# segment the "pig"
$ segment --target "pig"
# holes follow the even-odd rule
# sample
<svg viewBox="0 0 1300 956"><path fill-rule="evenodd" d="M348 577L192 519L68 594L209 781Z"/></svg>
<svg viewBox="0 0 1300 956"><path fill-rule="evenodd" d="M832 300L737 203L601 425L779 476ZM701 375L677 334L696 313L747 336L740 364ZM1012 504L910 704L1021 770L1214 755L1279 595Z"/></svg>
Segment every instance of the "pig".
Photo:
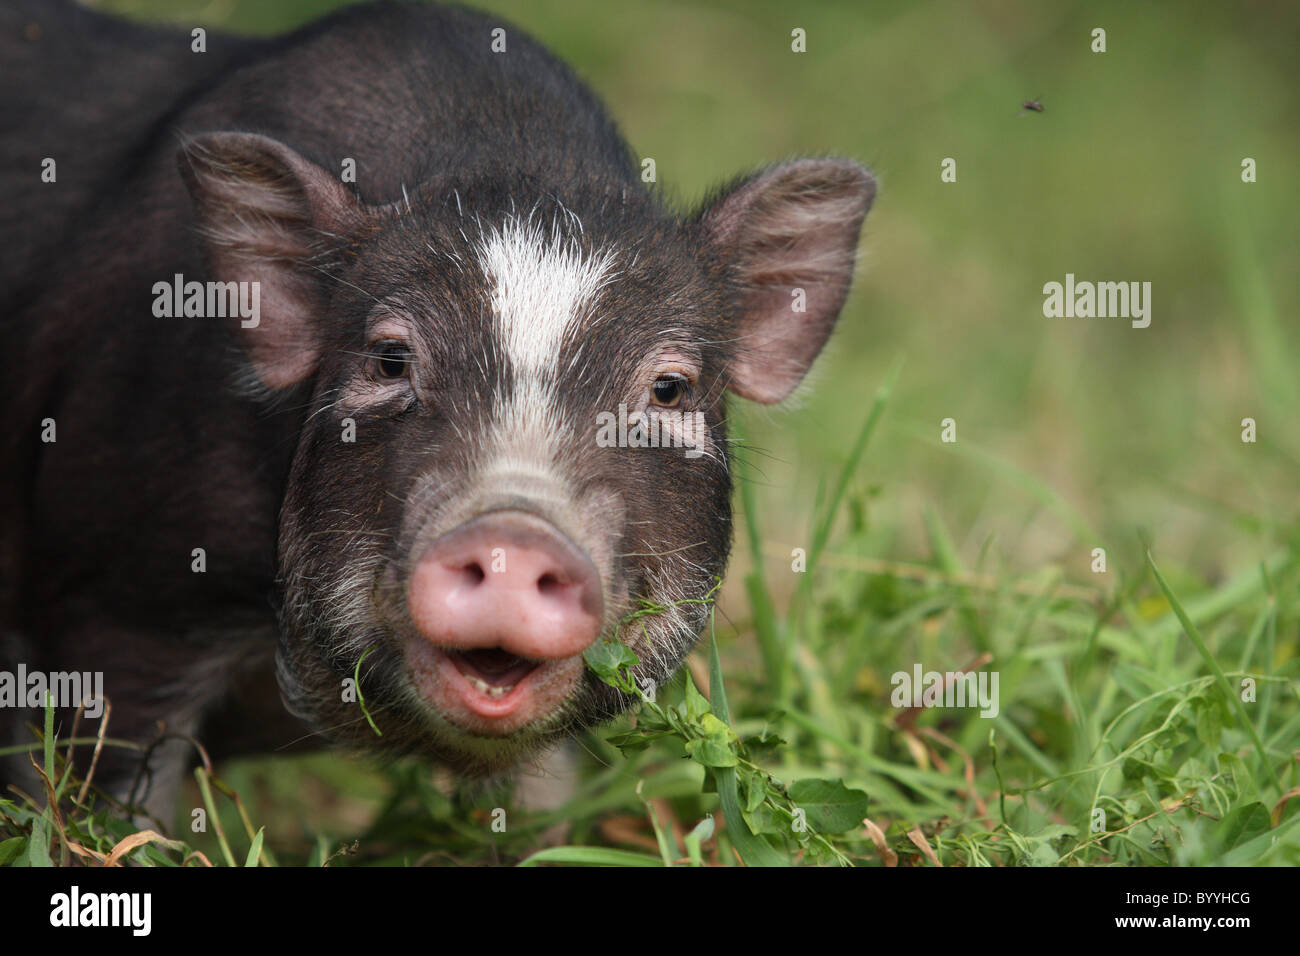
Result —
<svg viewBox="0 0 1300 956"><path fill-rule="evenodd" d="M631 703L584 668L583 651L603 637L622 640L640 657L637 679L666 682L698 639L730 551L732 478L726 414L728 396L776 404L796 390L830 335L850 289L861 227L875 195L875 179L854 160L798 158L739 176L685 210L642 181L640 163L595 95L537 42L492 15L447 7L380 2L346 8L283 38L253 39L131 25L61 1L0 7L0 52L9 70L0 98L2 374L7 400L0 485L0 672L100 674L111 709L109 736L152 747L105 752L95 779L118 794L174 790L197 737L217 756L329 744L383 758L417 754L470 779L503 775L577 731L615 716ZM28 742L41 714L22 698L0 711L6 744ZM59 700L59 729L68 733L75 700ZM22 781L25 754L3 770L6 781ZM627 622L647 600L666 610Z"/></svg>

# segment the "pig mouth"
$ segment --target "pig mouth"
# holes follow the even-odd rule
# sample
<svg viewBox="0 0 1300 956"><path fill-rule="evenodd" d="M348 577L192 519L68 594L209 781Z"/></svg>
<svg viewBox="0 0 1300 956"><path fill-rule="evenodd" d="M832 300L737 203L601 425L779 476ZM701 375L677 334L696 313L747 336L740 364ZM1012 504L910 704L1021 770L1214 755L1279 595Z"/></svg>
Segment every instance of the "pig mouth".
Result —
<svg viewBox="0 0 1300 956"><path fill-rule="evenodd" d="M551 723L574 691L585 667L581 655L572 658L539 660L522 657L500 647L467 649L442 646L420 639L407 643L405 655L411 686L437 721L475 737L504 738Z"/></svg>
<svg viewBox="0 0 1300 956"><path fill-rule="evenodd" d="M494 700L502 699L539 666L539 662L527 659L500 648L469 650L450 650L444 652L459 672L474 689Z"/></svg>

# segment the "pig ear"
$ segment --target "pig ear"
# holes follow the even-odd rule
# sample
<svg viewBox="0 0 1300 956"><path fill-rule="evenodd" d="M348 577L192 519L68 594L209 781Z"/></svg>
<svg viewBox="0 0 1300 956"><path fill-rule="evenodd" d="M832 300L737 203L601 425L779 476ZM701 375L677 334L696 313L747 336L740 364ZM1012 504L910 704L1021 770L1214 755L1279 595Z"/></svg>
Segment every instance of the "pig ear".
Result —
<svg viewBox="0 0 1300 956"><path fill-rule="evenodd" d="M875 180L862 166L846 160L809 159L775 166L729 188L700 214L699 221L709 253L728 272L739 300L730 387L745 398L766 403L781 401L798 385L829 337L850 287L860 228L875 195Z"/></svg>
<svg viewBox="0 0 1300 956"><path fill-rule="evenodd" d="M245 133L214 133L187 139L178 156L179 169L194 201L198 225L206 250L211 277L217 281L258 282L260 315L256 324L239 322L244 347L261 381L271 389L285 388L305 380L315 369L320 348L314 323L325 298L324 276L311 264L363 222L363 206L330 174L283 144L264 136Z"/></svg>

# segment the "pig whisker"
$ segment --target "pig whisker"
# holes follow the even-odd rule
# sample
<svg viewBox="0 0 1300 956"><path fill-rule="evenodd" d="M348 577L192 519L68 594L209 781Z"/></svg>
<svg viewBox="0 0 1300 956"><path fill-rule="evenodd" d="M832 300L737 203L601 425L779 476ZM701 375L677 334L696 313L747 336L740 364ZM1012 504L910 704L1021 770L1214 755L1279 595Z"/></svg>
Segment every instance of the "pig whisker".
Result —
<svg viewBox="0 0 1300 956"><path fill-rule="evenodd" d="M328 411L342 402L342 396L324 404L319 408L312 412L308 417L309 421L321 414Z"/></svg>
<svg viewBox="0 0 1300 956"><path fill-rule="evenodd" d="M662 551L638 552L616 552L616 557L661 557L682 552L695 548L708 545L706 541L700 541L680 547Z"/></svg>
<svg viewBox="0 0 1300 956"><path fill-rule="evenodd" d="M427 249L436 256L441 256L455 263L457 270L463 274L464 270L462 257L454 251L449 249L441 253L433 247L429 242L425 243Z"/></svg>
<svg viewBox="0 0 1300 956"><path fill-rule="evenodd" d="M314 738L328 739L336 728L330 728L313 731L305 734L284 743L274 749L280 751L286 750L302 742L310 740Z"/></svg>
<svg viewBox="0 0 1300 956"><path fill-rule="evenodd" d="M590 757L598 764L605 767L609 767L613 766L611 762L591 748L584 740L579 737L573 737L575 743ZM631 774L631 769L625 767L624 772L629 775Z"/></svg>
<svg viewBox="0 0 1300 956"><path fill-rule="evenodd" d="M363 715L332 726L308 733L286 743L277 749L283 750L303 741L316 737L328 738L335 735L337 731L367 722ZM392 711L392 708L385 705L372 704L368 703L367 708L373 716Z"/></svg>
<svg viewBox="0 0 1300 956"><path fill-rule="evenodd" d="M318 535L329 534L368 535L389 538L395 538L396 536L389 532L377 530L366 530L354 528L341 528L339 529L318 529L311 532L307 537L313 537Z"/></svg>
<svg viewBox="0 0 1300 956"><path fill-rule="evenodd" d="M328 278L341 284L349 287L370 299L376 303L382 304L382 300L377 296L348 281L309 261L306 264Z"/></svg>

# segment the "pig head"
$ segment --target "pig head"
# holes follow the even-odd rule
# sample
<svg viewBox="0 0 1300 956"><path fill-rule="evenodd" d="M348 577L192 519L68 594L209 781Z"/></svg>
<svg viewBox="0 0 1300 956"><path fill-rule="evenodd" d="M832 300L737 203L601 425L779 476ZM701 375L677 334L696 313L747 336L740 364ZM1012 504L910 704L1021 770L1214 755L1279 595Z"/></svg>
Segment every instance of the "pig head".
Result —
<svg viewBox="0 0 1300 956"><path fill-rule="evenodd" d="M336 741L389 753L422 753L470 773L495 772L559 737L614 715L628 702L584 670L583 651L602 636L621 639L641 657L637 678L664 682L693 646L708 615L704 599L723 573L732 536L726 393L770 404L791 394L830 335L849 288L860 227L874 195L873 179L852 161L813 158L774 166L722 188L693 215L677 216L644 189L596 168L542 183L504 167L448 170L384 206L368 206L330 174L282 142L246 132L218 132L191 137L179 158L215 279L260 284L260 318L237 329L250 373L244 386L260 401L306 403L280 519L278 679L288 708ZM361 658L360 685L377 735L347 688ZM643 601L666 609L624 623Z"/></svg>

